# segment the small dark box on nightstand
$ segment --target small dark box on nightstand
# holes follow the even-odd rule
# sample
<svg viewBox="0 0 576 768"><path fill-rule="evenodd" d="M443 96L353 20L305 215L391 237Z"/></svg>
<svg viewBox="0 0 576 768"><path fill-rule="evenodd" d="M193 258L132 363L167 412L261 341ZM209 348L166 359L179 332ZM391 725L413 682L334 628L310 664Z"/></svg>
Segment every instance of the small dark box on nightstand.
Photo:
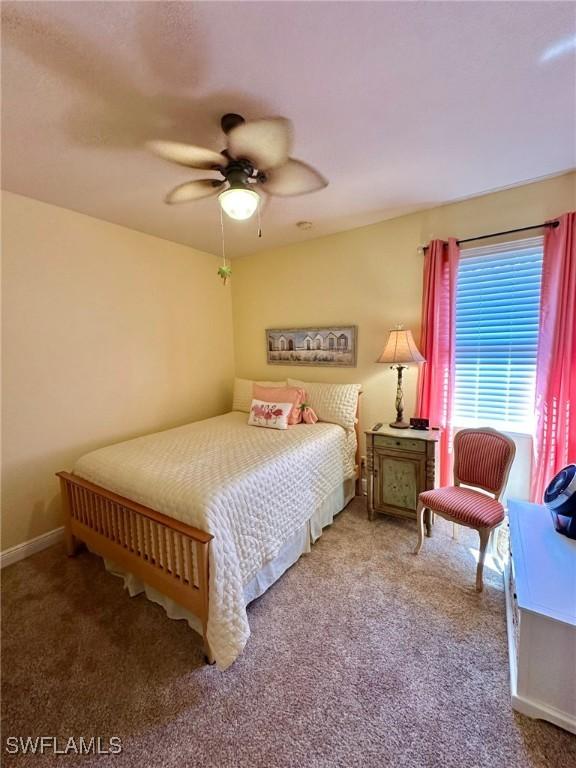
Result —
<svg viewBox="0 0 576 768"><path fill-rule="evenodd" d="M410 428L418 430L429 430L429 419L423 418L410 418Z"/></svg>

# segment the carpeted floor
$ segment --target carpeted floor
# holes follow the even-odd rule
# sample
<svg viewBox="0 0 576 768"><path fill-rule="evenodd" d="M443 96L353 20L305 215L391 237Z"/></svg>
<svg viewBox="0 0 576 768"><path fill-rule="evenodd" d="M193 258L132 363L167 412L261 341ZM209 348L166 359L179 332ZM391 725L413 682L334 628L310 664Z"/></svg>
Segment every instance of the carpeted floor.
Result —
<svg viewBox="0 0 576 768"><path fill-rule="evenodd" d="M510 709L504 601L500 576L487 569L484 594L473 591L475 535L464 531L458 543L449 538L450 529L441 521L417 558L411 553L416 538L413 523L383 517L369 524L362 499L356 499L307 555L249 609L252 636L242 657L225 673L203 665L200 642L185 623L168 620L162 610L141 596L129 600L120 581L106 572L100 560L87 552L68 560L60 547L53 547L3 571L3 765L111 765L137 767L174 766L270 768L371 768L488 768L573 767L576 763L576 738L548 724L517 715ZM123 750L117 756L10 756L4 751L7 736L121 737Z"/></svg>

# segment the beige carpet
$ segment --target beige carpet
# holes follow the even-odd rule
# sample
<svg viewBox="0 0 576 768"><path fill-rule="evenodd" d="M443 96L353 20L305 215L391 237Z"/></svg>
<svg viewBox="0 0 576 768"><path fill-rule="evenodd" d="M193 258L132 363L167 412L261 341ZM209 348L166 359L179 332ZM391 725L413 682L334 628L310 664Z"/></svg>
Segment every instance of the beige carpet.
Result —
<svg viewBox="0 0 576 768"><path fill-rule="evenodd" d="M576 765L576 738L552 726L512 713L509 700L504 601L500 576L487 570L485 593L474 593L473 533L454 543L442 521L418 558L410 554L415 540L414 524L383 517L371 524L366 519L363 500L356 499L307 555L249 609L252 636L242 657L225 674L203 665L199 641L184 622L170 621L160 608L140 597L129 599L119 580L105 572L99 559L85 552L70 561L57 546L3 571L3 765L58 765L173 766L272 768L368 767L567 768ZM124 750L118 756L10 757L5 754L5 739L9 736L120 736Z"/></svg>

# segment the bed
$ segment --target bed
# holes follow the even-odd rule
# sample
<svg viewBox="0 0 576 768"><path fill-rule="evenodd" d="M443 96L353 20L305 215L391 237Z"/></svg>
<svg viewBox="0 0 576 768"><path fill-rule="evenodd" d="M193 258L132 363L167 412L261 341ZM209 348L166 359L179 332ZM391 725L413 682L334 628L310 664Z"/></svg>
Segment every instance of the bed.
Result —
<svg viewBox="0 0 576 768"><path fill-rule="evenodd" d="M79 541L104 558L110 570L124 576L131 594L145 589L150 598L162 604L170 617L185 618L202 634L206 659L224 669L242 652L250 633L246 608L249 602L259 596L294 563L353 496L359 476L358 425L352 430L331 423L301 424L284 431L247 426L246 413L231 413L110 446L85 455L76 463L73 473L60 472L68 555L75 554Z"/></svg>

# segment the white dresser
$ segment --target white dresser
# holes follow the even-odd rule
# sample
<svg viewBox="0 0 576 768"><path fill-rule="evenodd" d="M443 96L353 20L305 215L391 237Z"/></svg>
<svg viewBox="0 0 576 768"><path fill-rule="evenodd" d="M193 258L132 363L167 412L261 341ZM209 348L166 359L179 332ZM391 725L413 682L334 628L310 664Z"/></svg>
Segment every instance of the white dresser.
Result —
<svg viewBox="0 0 576 768"><path fill-rule="evenodd" d="M559 534L554 529L550 514L546 507L510 499L509 504L510 534L510 559L505 572L505 582L512 705L516 710L531 717L549 721L576 734L576 541Z"/></svg>

